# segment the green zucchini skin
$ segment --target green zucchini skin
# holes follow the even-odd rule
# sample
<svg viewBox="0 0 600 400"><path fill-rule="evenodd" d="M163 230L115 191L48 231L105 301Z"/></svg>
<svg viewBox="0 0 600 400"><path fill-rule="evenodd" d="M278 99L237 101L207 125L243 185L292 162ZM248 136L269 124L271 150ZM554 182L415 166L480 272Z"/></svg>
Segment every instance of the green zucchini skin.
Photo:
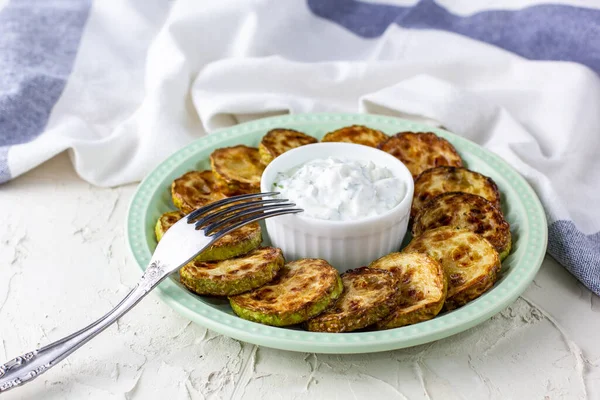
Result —
<svg viewBox="0 0 600 400"><path fill-rule="evenodd" d="M242 318L267 325L278 326L287 326L301 323L321 313L333 303L341 294L343 290L343 285L337 270L324 260L318 259L301 259L287 264L282 268L278 276L270 283L253 291L237 296L229 296L230 304L234 312Z"/></svg>
<svg viewBox="0 0 600 400"><path fill-rule="evenodd" d="M245 255L231 259L213 262L193 261L180 269L180 282L191 291L200 295L227 296L246 292L262 286L272 280L285 262L281 249L270 247L256 249Z"/></svg>

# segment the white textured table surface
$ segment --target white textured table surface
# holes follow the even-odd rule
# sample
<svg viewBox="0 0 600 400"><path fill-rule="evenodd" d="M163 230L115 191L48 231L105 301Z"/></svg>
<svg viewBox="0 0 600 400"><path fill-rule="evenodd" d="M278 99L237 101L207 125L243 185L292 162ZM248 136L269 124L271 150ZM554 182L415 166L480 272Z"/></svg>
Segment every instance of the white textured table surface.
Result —
<svg viewBox="0 0 600 400"><path fill-rule="evenodd" d="M2 396L2 400L35 398L46 399L242 399L363 399L600 399L600 299L580 284L553 260L547 257L533 284L513 305L483 324L447 339L409 349L362 355L324 355L289 352L254 346L218 335L179 316L152 294L121 320L59 365L36 380ZM125 245L124 224L128 203L135 189L134 185L111 189L95 188L80 180L74 173L65 154L0 188L0 340L0 358L2 362L68 334L103 314L118 302L136 282L140 274Z"/></svg>

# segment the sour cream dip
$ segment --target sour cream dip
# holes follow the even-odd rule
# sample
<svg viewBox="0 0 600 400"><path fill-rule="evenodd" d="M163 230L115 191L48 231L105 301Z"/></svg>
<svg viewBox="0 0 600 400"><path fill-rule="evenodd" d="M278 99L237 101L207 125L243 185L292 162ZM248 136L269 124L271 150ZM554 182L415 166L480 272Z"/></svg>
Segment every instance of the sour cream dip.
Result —
<svg viewBox="0 0 600 400"><path fill-rule="evenodd" d="M378 166L372 162L342 159L330 158L312 160L300 166L278 174L273 184L273 190L280 192L280 197L288 199L304 210L301 215L319 219L337 221L349 221L382 214L390 210L400 203L406 195L407 187L403 180L395 176L388 168Z"/></svg>

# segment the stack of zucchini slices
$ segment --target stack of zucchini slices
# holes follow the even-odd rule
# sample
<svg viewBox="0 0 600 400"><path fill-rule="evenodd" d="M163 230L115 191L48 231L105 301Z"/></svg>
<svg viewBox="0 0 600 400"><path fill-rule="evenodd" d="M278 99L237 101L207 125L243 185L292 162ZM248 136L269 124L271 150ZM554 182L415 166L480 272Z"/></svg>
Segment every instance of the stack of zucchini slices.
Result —
<svg viewBox="0 0 600 400"><path fill-rule="evenodd" d="M492 179L467 169L457 151L449 142L433 133L402 132L390 137L380 131L363 126L353 125L326 134L322 141L350 142L376 147L397 157L408 167L415 181L415 190L411 214L412 241L401 251L384 256L367 266L348 271L340 275L327 261L320 259L302 259L286 263L281 249L260 246L263 240L259 223L249 224L223 237L180 270L180 282L193 293L206 296L226 296L234 312L241 318L274 326L300 326L315 332L347 332L359 330L388 329L416 323L433 318L443 310L453 310L476 298L493 286L499 276L502 260L508 256L511 248L510 228L501 211L499 190ZM178 210L165 213L157 221L155 229L157 241L177 221L192 210L233 195L259 192L262 171L274 158L293 148L317 142L313 137L291 129L280 128L268 131L257 148L241 145L217 149L210 156L211 170L188 172L174 181L171 187L172 202Z"/></svg>
<svg viewBox="0 0 600 400"><path fill-rule="evenodd" d="M342 281L336 269L322 259L301 259L286 264L281 249L261 246L263 240L259 223L251 223L227 234L201 253L191 262L180 269L180 282L189 290L199 295L227 297L234 312L244 319L276 326L296 325L320 314L340 296L343 290ZM315 138L300 132L289 129L274 129L263 138L258 148L241 145L216 149L210 156L211 170L187 172L171 184L172 203L180 210L165 213L158 220L155 227L156 238L159 242L166 231L183 216L193 210L229 196L259 192L261 175L266 165L276 157L293 148L317 142Z"/></svg>
<svg viewBox="0 0 600 400"><path fill-rule="evenodd" d="M399 158L410 170L414 179L414 194L410 220L412 240L400 253L393 253L373 262L370 266L395 271L400 281L399 289L402 293L400 304L391 315L377 324L377 328L384 329L407 325L433 318L442 310L450 311L472 301L493 286L499 276L502 260L508 256L511 248L510 228L502 213L499 192L496 184L491 178L467 169L455 148L446 140L432 133L400 132L377 147Z"/></svg>

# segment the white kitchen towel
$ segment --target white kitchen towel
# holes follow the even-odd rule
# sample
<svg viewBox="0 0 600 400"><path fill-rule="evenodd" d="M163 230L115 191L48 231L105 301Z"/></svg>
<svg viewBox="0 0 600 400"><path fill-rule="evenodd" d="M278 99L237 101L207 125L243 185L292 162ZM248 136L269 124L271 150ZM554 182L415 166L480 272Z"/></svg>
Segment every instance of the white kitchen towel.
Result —
<svg viewBox="0 0 600 400"><path fill-rule="evenodd" d="M10 180L68 148L78 175L96 185L111 186L139 180L166 156L199 136L236 123L275 114L328 111L373 112L438 123L498 153L525 176L543 201L549 220L549 252L588 287L600 295L600 137L600 5L595 1L575 0L548 3L538 0L449 1L405 0L379 2L346 0L250 1L208 1L181 0L176 2L129 0L118 2L0 0L0 182Z"/></svg>

